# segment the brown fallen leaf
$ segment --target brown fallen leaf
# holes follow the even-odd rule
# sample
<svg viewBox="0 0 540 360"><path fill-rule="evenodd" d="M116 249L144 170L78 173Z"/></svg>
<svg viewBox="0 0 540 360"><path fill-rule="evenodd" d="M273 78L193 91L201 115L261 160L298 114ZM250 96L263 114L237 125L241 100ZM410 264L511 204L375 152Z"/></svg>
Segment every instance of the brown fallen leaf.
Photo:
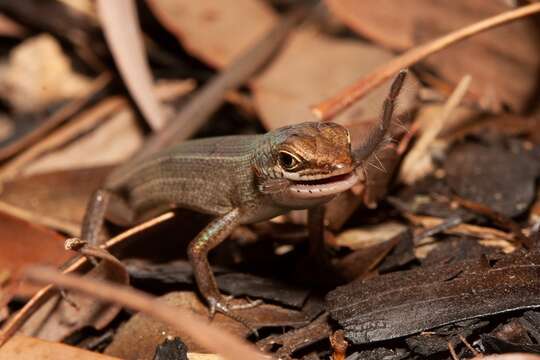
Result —
<svg viewBox="0 0 540 360"><path fill-rule="evenodd" d="M253 88L256 105L260 112L263 123L268 130L298 122L315 120L308 106L332 95L356 78L368 73L379 64L389 61L394 56L389 52L359 41L333 38L320 33L313 29L302 29L292 34L285 47L272 64L254 81ZM346 112L333 120L346 126L364 121L371 125L378 119L388 86L384 86L372 92ZM404 93L400 96L398 112L402 113L411 109L416 90L409 79ZM353 139L354 142L362 139Z"/></svg>
<svg viewBox="0 0 540 360"><path fill-rule="evenodd" d="M61 360L70 360L74 359L83 360L119 360L121 359L98 353L86 350L72 346L56 342L51 342L35 338L22 335L17 335L8 341L4 346L0 347L0 360L11 360L15 359L20 360L50 359Z"/></svg>
<svg viewBox="0 0 540 360"><path fill-rule="evenodd" d="M73 236L78 236L79 234L87 202L92 192L102 184L105 177L112 167L97 167L59 171L22 177L4 183L0 197L0 209L17 217L63 231Z"/></svg>
<svg viewBox="0 0 540 360"><path fill-rule="evenodd" d="M27 112L38 111L55 102L78 97L84 93L90 85L90 80L74 72L69 60L63 53L60 45L56 39L47 33L28 39L12 50L9 56L8 66L0 69L0 95L9 101L17 112Z"/></svg>
<svg viewBox="0 0 540 360"><path fill-rule="evenodd" d="M353 250L365 249L385 242L391 239L400 233L406 230L407 226L394 221L388 221L376 225L354 228L346 230L339 234L332 243L333 246L346 247Z"/></svg>
<svg viewBox="0 0 540 360"><path fill-rule="evenodd" d="M115 113L105 122L99 125L92 131L81 138L77 141L67 145L38 159L28 166L22 174L27 175L69 169L109 165L115 164L127 158L131 155L141 146L144 141L144 132L140 127L133 112L129 108L125 108Z"/></svg>
<svg viewBox="0 0 540 360"><path fill-rule="evenodd" d="M533 19L527 19L476 36L428 58L424 61L444 78L456 84L465 73L471 74L474 80L471 86L471 92L475 94L485 106L492 104L489 108L499 109L502 103L509 104L516 112L525 110L536 87L536 77L540 63L537 53L540 49L537 39L538 29ZM501 1L487 2L480 0L451 2L423 0L405 5L396 0L385 0L376 2L360 2L352 0L325 0L331 11L356 32L392 49L405 50L477 21L511 9L509 5ZM510 52L507 44L515 44Z"/></svg>
<svg viewBox="0 0 540 360"><path fill-rule="evenodd" d="M72 256L73 254L65 250L63 244L64 238L58 234L41 226L33 224L11 216L0 211L0 272L8 270L12 273L25 266L37 264L59 266ZM17 289L18 295L29 296L36 292L39 288L34 285L23 282Z"/></svg>
<svg viewBox="0 0 540 360"><path fill-rule="evenodd" d="M196 1L184 0L149 0L148 5L164 26L177 38L190 53L217 68L222 68L229 64L244 51L252 45L270 29L277 19L273 11L265 2L258 0L237 0L233 2L218 2L210 0L200 0Z"/></svg>

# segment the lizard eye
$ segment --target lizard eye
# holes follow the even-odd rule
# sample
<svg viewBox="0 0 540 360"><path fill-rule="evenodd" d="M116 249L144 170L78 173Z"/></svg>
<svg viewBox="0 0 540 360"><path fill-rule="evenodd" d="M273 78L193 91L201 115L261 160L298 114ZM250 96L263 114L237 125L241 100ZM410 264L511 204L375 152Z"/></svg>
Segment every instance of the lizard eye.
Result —
<svg viewBox="0 0 540 360"><path fill-rule="evenodd" d="M280 151L278 155L278 161L280 166L285 170L289 171L293 170L299 166L300 164L300 160L295 156L288 152L284 151Z"/></svg>

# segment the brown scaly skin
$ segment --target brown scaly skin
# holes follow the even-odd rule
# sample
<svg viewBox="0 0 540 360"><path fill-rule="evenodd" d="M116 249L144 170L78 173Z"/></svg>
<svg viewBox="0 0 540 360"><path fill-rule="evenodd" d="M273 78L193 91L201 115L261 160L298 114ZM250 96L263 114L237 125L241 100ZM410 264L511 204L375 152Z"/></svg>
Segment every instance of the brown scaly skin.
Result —
<svg viewBox="0 0 540 360"><path fill-rule="evenodd" d="M294 209L314 208L327 202L340 193L347 190L358 181L355 170L376 148L384 138L391 121L394 103L405 78L405 72L401 72L394 82L384 106L382 121L369 135L361 148L351 151L349 131L336 123L307 122L281 128L262 135L218 137L188 141L148 158L127 169L122 166L122 172L114 172L107 181L104 190L96 191L96 197L89 203L82 232L82 238L94 244L98 242L98 234L105 215L111 221L126 225L135 223L149 216L175 208L186 208L217 216L189 245L188 256L193 268L199 290L209 305L211 314L218 310L238 319L230 310L245 307L221 295L207 259L208 252L228 237L237 225L265 220Z"/></svg>

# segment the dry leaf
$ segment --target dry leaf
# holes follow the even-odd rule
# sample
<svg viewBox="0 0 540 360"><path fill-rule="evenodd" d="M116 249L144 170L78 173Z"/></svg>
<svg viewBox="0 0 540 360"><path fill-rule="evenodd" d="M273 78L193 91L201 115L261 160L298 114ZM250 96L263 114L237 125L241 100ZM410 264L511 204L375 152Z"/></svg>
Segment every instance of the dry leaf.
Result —
<svg viewBox="0 0 540 360"><path fill-rule="evenodd" d="M58 42L50 35L44 34L28 39L11 51L7 67L0 69L0 94L9 101L16 111L24 112L39 111L52 103L81 96L90 87L90 80L73 72L69 59L64 55Z"/></svg>
<svg viewBox="0 0 540 360"><path fill-rule="evenodd" d="M4 270L14 271L20 269L25 266L40 264L46 265L59 266L74 254L64 249L63 237L55 232L38 225L32 224L4 213L0 211L0 273ZM30 295L40 288L24 282L17 290L18 295Z"/></svg>
<svg viewBox="0 0 540 360"><path fill-rule="evenodd" d="M537 87L538 70L540 59L537 55L540 49L538 38L539 32L534 19L526 19L473 37L427 58L425 62L444 78L454 83L458 82L464 74L470 74L474 80L471 86L471 92L480 98L480 102L495 109L500 108L501 102L507 103L515 110L524 111ZM350 0L325 0L329 7L336 16L361 35L369 38L387 47L399 50L405 50L467 25L511 9L502 1L466 0L455 1L431 0L421 0L405 4L398 0L383 0L375 2Z"/></svg>
<svg viewBox="0 0 540 360"><path fill-rule="evenodd" d="M97 0L97 8L106 39L110 48L121 75L130 93L153 130L157 130L164 125L164 117L158 101L153 91L153 80L144 49L143 42L143 35L140 28L136 10L134 0L119 0L113 1Z"/></svg>
<svg viewBox="0 0 540 360"><path fill-rule="evenodd" d="M389 221L380 224L351 229L344 231L336 237L334 242L330 245L342 247L347 247L354 250L363 249L388 241L407 229L407 226L394 221Z"/></svg>
<svg viewBox="0 0 540 360"><path fill-rule="evenodd" d="M183 45L190 53L217 68L223 68L252 45L272 27L277 19L273 11L265 2L258 0L215 1L211 0L151 0L147 3L156 16L161 22Z"/></svg>
<svg viewBox="0 0 540 360"><path fill-rule="evenodd" d="M129 108L125 108L113 114L113 117L102 123L95 129L76 141L35 161L23 171L22 175L27 175L62 170L115 164L127 158L135 152L142 144L144 140L144 134L137 121L133 112Z"/></svg>
<svg viewBox="0 0 540 360"><path fill-rule="evenodd" d="M120 359L68 345L56 342L51 342L21 335L16 335L0 348L0 360L14 360L12 359L23 360L50 359L59 360L70 360L74 359L83 360L120 360Z"/></svg>
<svg viewBox="0 0 540 360"><path fill-rule="evenodd" d="M95 168L76 169L54 172L19 178L4 183L0 197L0 209L15 216L24 218L33 223L37 223L61 230L73 236L79 236L81 226L87 202L92 192L102 184L111 167L99 167Z"/></svg>
<svg viewBox="0 0 540 360"><path fill-rule="evenodd" d="M359 41L331 38L308 28L308 30L299 30L291 36L285 48L263 74L255 82L253 87L256 104L259 109L265 127L271 129L299 122L316 120L308 107L334 94L356 78L368 73L379 64L389 61L393 57L391 53ZM379 116L388 87L382 86L334 120L346 125L364 120L373 123ZM399 112L410 109L415 93L409 82L399 101Z"/></svg>

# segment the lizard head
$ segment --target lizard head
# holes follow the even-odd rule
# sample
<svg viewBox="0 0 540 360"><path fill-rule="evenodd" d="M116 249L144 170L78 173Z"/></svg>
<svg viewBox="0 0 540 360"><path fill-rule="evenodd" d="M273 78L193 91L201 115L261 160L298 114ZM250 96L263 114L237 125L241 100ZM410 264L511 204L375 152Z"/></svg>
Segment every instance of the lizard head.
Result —
<svg viewBox="0 0 540 360"><path fill-rule="evenodd" d="M327 201L332 197L348 189L356 183L357 179L351 149L350 136L348 130L342 126L334 123L324 122L307 122L277 129L265 135L265 139L256 161L255 171L258 179L260 191L271 195L278 202L286 206L304 208L308 205L315 204Z"/></svg>

